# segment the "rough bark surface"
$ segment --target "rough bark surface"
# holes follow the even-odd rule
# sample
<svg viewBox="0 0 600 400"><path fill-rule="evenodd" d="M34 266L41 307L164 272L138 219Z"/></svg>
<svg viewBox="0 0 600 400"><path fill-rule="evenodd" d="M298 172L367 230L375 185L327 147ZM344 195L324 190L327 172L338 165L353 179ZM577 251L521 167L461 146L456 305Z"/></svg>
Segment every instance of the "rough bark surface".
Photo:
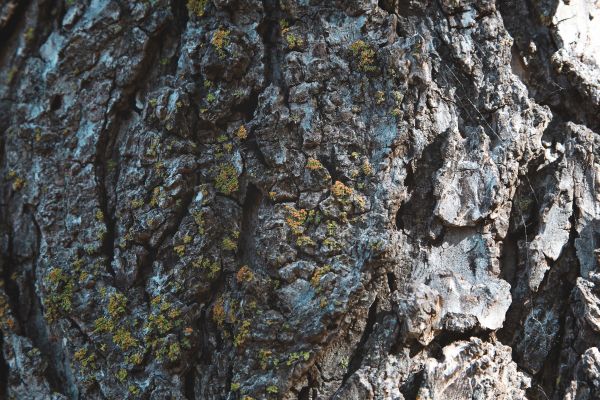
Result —
<svg viewBox="0 0 600 400"><path fill-rule="evenodd" d="M598 147L600 123L600 4L588 0L0 0L0 398L17 399L600 399L600 206Z"/></svg>

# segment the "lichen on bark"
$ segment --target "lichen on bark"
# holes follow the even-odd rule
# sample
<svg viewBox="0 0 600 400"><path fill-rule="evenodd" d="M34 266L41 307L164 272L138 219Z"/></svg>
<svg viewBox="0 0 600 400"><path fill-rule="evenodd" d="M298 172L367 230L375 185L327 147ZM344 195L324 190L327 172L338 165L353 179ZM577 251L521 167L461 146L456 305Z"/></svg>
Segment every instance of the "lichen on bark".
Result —
<svg viewBox="0 0 600 400"><path fill-rule="evenodd" d="M599 398L600 346L598 244L600 233L598 142L600 91L598 78L597 7L587 0L334 0L218 0L86 1L6 0L0 6L0 397L10 399L398 399L497 398L502 399Z"/></svg>

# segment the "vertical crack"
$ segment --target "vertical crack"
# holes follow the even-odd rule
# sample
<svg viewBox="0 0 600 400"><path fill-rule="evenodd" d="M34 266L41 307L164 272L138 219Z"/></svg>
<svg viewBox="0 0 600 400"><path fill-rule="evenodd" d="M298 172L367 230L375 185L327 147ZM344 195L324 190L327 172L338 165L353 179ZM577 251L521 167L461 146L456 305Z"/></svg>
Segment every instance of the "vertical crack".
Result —
<svg viewBox="0 0 600 400"><path fill-rule="evenodd" d="M397 290L397 286L396 277L394 273L390 272L389 271L386 275L387 279L387 283L391 294Z"/></svg>
<svg viewBox="0 0 600 400"><path fill-rule="evenodd" d="M102 253L107 256L106 265L107 270L114 279L115 273L112 264L114 257L115 219L109 207L107 184L108 165L107 160L107 156L111 161L113 157L109 157L109 143L114 143L114 139L110 133L103 129L103 133L98 141L96 155L95 167L98 187L98 196L101 210L104 215L104 222L106 226L106 233L104 236L102 244Z"/></svg>
<svg viewBox="0 0 600 400"><path fill-rule="evenodd" d="M278 45L280 29L279 22L284 16L278 0L263 0L263 5L265 17L258 28L258 31L262 38L264 46L264 56L263 60L265 81L265 86L272 84L279 87L284 98L284 105L289 106L288 98L289 92L282 73L281 62L285 56L283 49Z"/></svg>
<svg viewBox="0 0 600 400"><path fill-rule="evenodd" d="M258 224L258 211L263 198L262 193L254 184L249 183L246 190L246 194L243 206L242 215L242 220L238 248L240 249L239 254L241 263L248 265L253 269L260 264L257 259L255 238L256 236L255 231Z"/></svg>
<svg viewBox="0 0 600 400"><path fill-rule="evenodd" d="M360 340L352 356L348 365L348 368L342 380L342 386L352 374L360 368L366 352L366 344L374 329L374 326L377 321L377 314L378 298L376 298L369 308L366 325L364 329Z"/></svg>
<svg viewBox="0 0 600 400"><path fill-rule="evenodd" d="M4 356L3 347L4 349L4 333L0 329L0 398L7 398L8 381L9 373L9 368Z"/></svg>
<svg viewBox="0 0 600 400"><path fill-rule="evenodd" d="M0 25L0 58L2 58L5 48L9 43L11 37L22 20L25 12L29 6L30 1L20 1L15 0L8 2L3 2L6 6L3 11L6 10L5 14L1 16Z"/></svg>
<svg viewBox="0 0 600 400"><path fill-rule="evenodd" d="M193 190L191 190L181 197L181 205L180 207L170 221L174 222L165 230L155 246L151 247L147 247L148 253L144 258L137 278L133 285L140 284L144 285L152 270L152 266L158 256L159 251L166 240L177 232L184 218L188 213L189 208L196 194ZM198 177L196 175L193 183L189 184L194 188Z"/></svg>
<svg viewBox="0 0 600 400"><path fill-rule="evenodd" d="M23 326L26 336L30 338L35 346L49 360L59 360L64 358L60 347L50 342L49 335L49 329L43 314L43 304L36 290L35 284L37 279L37 269L42 236L41 229L35 215L35 209L29 206L25 210L30 217L34 228L36 242L32 259L32 267L28 275L26 292L31 303L26 322ZM67 373L61 368L57 368L61 365L53 363L56 368L46 368L45 373L46 379L54 390L68 393L67 388L69 386L73 387L73 383L66 380Z"/></svg>
<svg viewBox="0 0 600 400"><path fill-rule="evenodd" d="M193 365L185 375L184 380L184 393L185 397L189 400L194 400L196 399L195 392L195 368Z"/></svg>
<svg viewBox="0 0 600 400"><path fill-rule="evenodd" d="M123 95L114 103L115 107L106 109L106 116L96 148L95 171L100 207L103 213L107 230L102 245L102 253L107 257L106 264L107 270L115 280L115 272L112 265L114 259L116 232L116 217L115 209L117 201L117 195L116 188L119 176L119 166L120 156L117 141L121 128L128 119L131 112L139 112L135 107L135 97L136 93L150 77L148 71L152 70L155 60L158 56L164 30L161 26L154 36L150 37L144 50L144 55L137 70L135 75L123 90ZM109 184L108 177L112 175L111 185L114 191L114 197L111 202L109 195ZM113 86L109 98L110 105L114 91ZM110 172L113 167L116 171Z"/></svg>

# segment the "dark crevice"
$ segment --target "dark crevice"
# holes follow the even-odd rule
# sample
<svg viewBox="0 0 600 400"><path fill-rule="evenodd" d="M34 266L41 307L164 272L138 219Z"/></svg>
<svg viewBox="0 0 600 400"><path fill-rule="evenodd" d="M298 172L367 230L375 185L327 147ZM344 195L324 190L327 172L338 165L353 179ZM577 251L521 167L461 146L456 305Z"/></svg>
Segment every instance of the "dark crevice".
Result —
<svg viewBox="0 0 600 400"><path fill-rule="evenodd" d="M53 111L55 111L61 108L62 104L62 96L60 95L54 95L51 100L50 106L50 110Z"/></svg>
<svg viewBox="0 0 600 400"><path fill-rule="evenodd" d="M342 379L342 386L353 373L359 369L366 353L366 345L369 338L373 332L377 319L378 298L376 298L368 310L367 321L360 340L349 362L347 370Z"/></svg>
<svg viewBox="0 0 600 400"><path fill-rule="evenodd" d="M424 370L422 369L417 372L410 375L402 384L399 389L405 400L417 400L418 392L422 384L424 376Z"/></svg>
<svg viewBox="0 0 600 400"><path fill-rule="evenodd" d="M387 282L389 289L391 293L395 292L397 289L396 277L394 273L390 272L388 272L386 276L387 276Z"/></svg>
<svg viewBox="0 0 600 400"><path fill-rule="evenodd" d="M106 227L106 231L101 245L102 253L107 256L106 265L107 270L114 279L115 273L112 267L112 262L114 258L115 227L116 223L115 218L109 207L109 203L107 185L107 177L108 173L107 159L113 159L109 154L113 152L110 149L109 142L114 142L114 137L103 129L103 133L97 143L97 151L95 167L98 191L99 206L104 216L104 222Z"/></svg>
<svg viewBox="0 0 600 400"><path fill-rule="evenodd" d="M514 283L515 281L518 265L518 240L522 239L517 233L509 232L502 243L502 252L500 258L500 273L499 278L504 280L510 283Z"/></svg>
<svg viewBox="0 0 600 400"><path fill-rule="evenodd" d="M7 393L9 372L9 368L4 356L3 347L4 349L4 335L1 329L0 331L0 398L4 399L8 398Z"/></svg>
<svg viewBox="0 0 600 400"><path fill-rule="evenodd" d="M195 367L191 366L189 370L187 372L184 377L184 394L187 400L194 400L196 399L195 390Z"/></svg>
<svg viewBox="0 0 600 400"><path fill-rule="evenodd" d="M242 102L233 108L232 113L238 113L242 115L245 123L247 123L253 120L258 104L259 95L256 91L252 91L248 97ZM268 166L266 159L260 148L254 131L251 126L247 128L248 137L243 142L244 146L251 150L262 165Z"/></svg>
<svg viewBox="0 0 600 400"><path fill-rule="evenodd" d="M176 36L177 47L168 66L169 72L173 75L177 75L177 60L179 60L181 53L181 48L183 44L183 40L181 38L186 29L189 18L189 13L185 1L175 0L171 0L171 9L174 16L174 20L168 29L169 33L177 35Z"/></svg>
<svg viewBox="0 0 600 400"><path fill-rule="evenodd" d="M311 389L310 391L310 386L306 386L302 388L298 394L298 400L310 400L310 395Z"/></svg>
<svg viewBox="0 0 600 400"><path fill-rule="evenodd" d="M443 348L455 342L462 341L470 341L471 337L476 337L485 342L490 341L490 336L492 331L487 330L476 327L477 328L470 329L464 332L453 332L445 330L443 331L427 346L432 355L439 361L443 361Z"/></svg>
<svg viewBox="0 0 600 400"><path fill-rule="evenodd" d="M206 307L201 310L198 323L201 332L200 339L199 357L198 358L199 362L206 366L211 365L212 361L212 352L209 350L213 347L210 341L210 328L211 328L207 322L208 321L207 314L207 309ZM211 290L211 293L213 293L213 298L208 304L213 304L218 292L217 290ZM216 340L216 344L220 349L222 345L221 338L217 335L215 335ZM221 274L220 278L220 286L224 284L223 279L223 274Z"/></svg>
<svg viewBox="0 0 600 400"><path fill-rule="evenodd" d="M403 207L401 206L396 213L395 220L395 226L396 230L400 230L399 231L404 229L403 214ZM406 204L405 202L403 205Z"/></svg>
<svg viewBox="0 0 600 400"><path fill-rule="evenodd" d="M106 227L106 232L102 244L102 252L106 257L106 269L115 280L115 272L112 265L114 259L116 232L116 216L115 209L117 201L116 187L119 175L119 164L120 156L117 142L121 128L131 117L132 112L141 113L136 107L135 97L136 93L150 76L147 71L151 70L158 56L165 29L163 28L150 38L147 46L144 51L144 56L137 69L136 74L128 85L123 89L123 95L112 109L106 109L106 116L96 148L95 170L100 208L104 215L104 220ZM114 199L109 197L109 185L112 185ZM112 171L115 165L117 170Z"/></svg>
<svg viewBox="0 0 600 400"><path fill-rule="evenodd" d="M414 172L412 166L413 165L408 164L406 168L406 176L403 183L406 188L407 193L409 193L409 194L413 192L415 188L415 179Z"/></svg>
<svg viewBox="0 0 600 400"><path fill-rule="evenodd" d="M23 17L25 12L29 6L30 1L22 1L14 0L10 3L15 4L10 15L4 23L0 27L0 58L2 58L5 48L9 43L11 37L20 23L25 19Z"/></svg>
<svg viewBox="0 0 600 400"><path fill-rule="evenodd" d="M242 216L241 227L238 246L239 251L238 255L240 259L241 265L247 265L254 270L260 264L257 258L255 238L256 238L256 228L258 225L258 212L263 199L262 191L252 183L248 183L242 210Z"/></svg>
<svg viewBox="0 0 600 400"><path fill-rule="evenodd" d="M252 91L248 97L238 104L232 107L231 114L240 113L243 117L245 122L249 122L253 119L258 105L258 101L259 95L256 91Z"/></svg>
<svg viewBox="0 0 600 400"><path fill-rule="evenodd" d="M263 5L265 16L263 20L257 29L263 41L264 49L264 56L263 60L265 81L266 86L272 84L280 88L282 94L284 99L284 104L289 108L288 99L289 91L283 76L281 64L285 56L282 46L278 46L280 31L279 20L285 17L282 11L278 0L263 0Z"/></svg>
<svg viewBox="0 0 600 400"><path fill-rule="evenodd" d="M233 381L233 366L231 363L227 372L226 380L225 385L226 388L231 388L231 385Z"/></svg>
<svg viewBox="0 0 600 400"><path fill-rule="evenodd" d="M378 0L378 7L382 9L391 14L394 14L396 10L394 8L394 1L392 0Z"/></svg>
<svg viewBox="0 0 600 400"><path fill-rule="evenodd" d="M433 181L436 172L443 166L442 147L446 139L446 134L440 134L429 144L423 149L418 159L412 163L415 167L407 168L407 176L405 179L405 184L410 197L400 207L396 215L395 226L399 229L404 229L407 234L422 237L428 237L430 231L429 227L433 220L433 211L436 201L433 191L434 190Z"/></svg>
<svg viewBox="0 0 600 400"><path fill-rule="evenodd" d="M319 156L318 159L321 163L327 170L331 177L332 182L339 181L344 182L342 183L347 183L345 179L342 176L342 172L338 170L337 166L335 149L336 148L332 147L330 152L329 157Z"/></svg>
<svg viewBox="0 0 600 400"><path fill-rule="evenodd" d="M265 157L263 153L258 144L258 139L257 141L256 135L251 128L248 133L248 138L243 143L253 152L260 163L264 166L269 166Z"/></svg>
<svg viewBox="0 0 600 400"><path fill-rule="evenodd" d="M23 219L32 225L35 234L33 240L35 245L30 256L23 260L18 258L14 253L14 238L10 226L3 225L0 229L5 230L7 234L7 251L0 259L0 267L4 288L13 317L17 320L16 333L29 338L34 346L39 349L45 361L54 367L44 369L44 377L53 391L67 395L72 395L75 389L64 362L65 357L61 345L50 340L46 323L43 314L41 301L36 291L36 270L39 254L41 235L40 228L35 218L33 208L27 204L22 210ZM19 286L12 277L13 273L20 273L23 285Z"/></svg>
<svg viewBox="0 0 600 400"><path fill-rule="evenodd" d="M37 52L41 45L46 42L51 33L61 27L61 22L66 11L65 3L52 0L40 0L38 3L38 14L36 20L36 26L34 27L33 38L28 44L32 51Z"/></svg>
<svg viewBox="0 0 600 400"><path fill-rule="evenodd" d="M11 309L20 326L22 326L24 322L20 310L20 292L17 284L12 277L17 270L20 264L15 257L13 248L14 244L13 232L10 227L8 230L8 253L3 266L2 267L2 280L4 283L4 291L8 297L9 304Z"/></svg>

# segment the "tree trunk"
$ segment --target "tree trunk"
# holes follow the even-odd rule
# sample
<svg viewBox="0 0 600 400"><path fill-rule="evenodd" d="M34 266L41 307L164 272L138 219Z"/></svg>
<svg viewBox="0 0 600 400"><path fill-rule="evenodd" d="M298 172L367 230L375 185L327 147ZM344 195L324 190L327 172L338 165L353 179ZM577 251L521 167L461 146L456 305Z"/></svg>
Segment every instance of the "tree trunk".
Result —
<svg viewBox="0 0 600 400"><path fill-rule="evenodd" d="M1 0L0 9L0 399L525 399L600 399L600 281L598 240L600 236L600 167L596 159L600 125L600 6L590 0L116 0Z"/></svg>

